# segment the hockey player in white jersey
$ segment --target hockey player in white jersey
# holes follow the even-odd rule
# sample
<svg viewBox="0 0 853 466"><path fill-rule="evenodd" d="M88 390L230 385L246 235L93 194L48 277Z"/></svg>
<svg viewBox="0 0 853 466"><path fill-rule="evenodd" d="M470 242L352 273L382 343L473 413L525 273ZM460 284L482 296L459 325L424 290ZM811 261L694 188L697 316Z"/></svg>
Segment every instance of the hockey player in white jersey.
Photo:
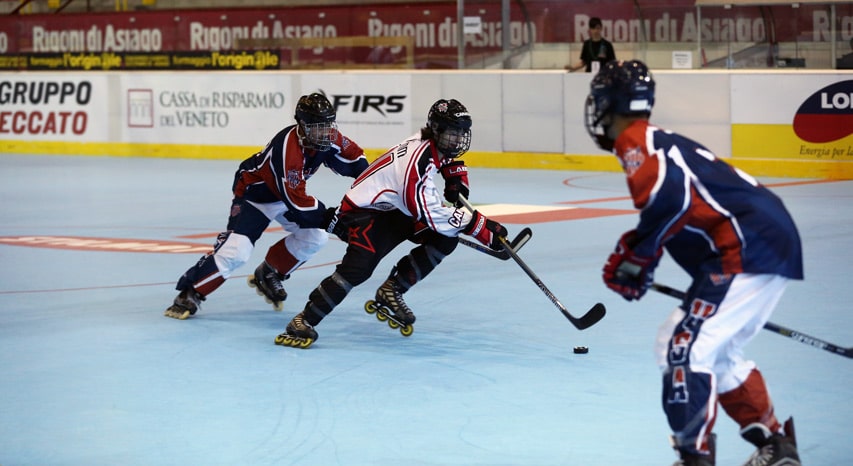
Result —
<svg viewBox="0 0 853 466"><path fill-rule="evenodd" d="M403 299L403 294L427 276L458 245L458 235L463 233L472 236L491 249L500 250L499 237L505 237L508 231L500 224L487 218L479 212L470 213L458 205L459 195L468 196L467 167L458 159L470 148L472 119L465 106L456 100L441 99L434 103L429 111L426 125L416 134L390 149L376 160L357 178L334 214L327 229L348 243L346 253L332 275L326 278L312 291L302 312L295 316L275 341L278 345L307 348L317 339L316 325L344 300L350 290L367 280L384 257L405 240L419 244L396 263L387 279L377 290L375 301L369 301L364 308L406 336L412 334L415 315ZM441 173L445 180L444 199L455 205L446 205L434 182L435 173Z"/></svg>

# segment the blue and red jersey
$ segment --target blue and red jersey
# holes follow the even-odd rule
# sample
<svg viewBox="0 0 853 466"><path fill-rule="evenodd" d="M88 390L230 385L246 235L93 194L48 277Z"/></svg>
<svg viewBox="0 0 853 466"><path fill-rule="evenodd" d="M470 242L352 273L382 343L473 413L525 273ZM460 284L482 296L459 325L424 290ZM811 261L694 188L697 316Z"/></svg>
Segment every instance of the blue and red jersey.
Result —
<svg viewBox="0 0 853 466"><path fill-rule="evenodd" d="M321 151L302 147L299 142L298 125L292 125L283 129L273 137L263 150L243 161L235 174L233 189L235 197L259 203L283 202L292 216L307 225L317 223L321 220L325 205L306 191L306 181L318 171L321 166L326 166L337 174L354 178L358 176L368 165L362 148L338 131L329 150Z"/></svg>
<svg viewBox="0 0 853 466"><path fill-rule="evenodd" d="M721 160L701 144L680 135L657 128L645 120L637 120L621 133L615 143L614 150L626 174L629 190L635 206L641 210L636 243L632 248L636 254L653 258L663 247L693 279L710 274L775 274L794 279L803 279L801 242L795 223L779 198L753 178Z"/></svg>

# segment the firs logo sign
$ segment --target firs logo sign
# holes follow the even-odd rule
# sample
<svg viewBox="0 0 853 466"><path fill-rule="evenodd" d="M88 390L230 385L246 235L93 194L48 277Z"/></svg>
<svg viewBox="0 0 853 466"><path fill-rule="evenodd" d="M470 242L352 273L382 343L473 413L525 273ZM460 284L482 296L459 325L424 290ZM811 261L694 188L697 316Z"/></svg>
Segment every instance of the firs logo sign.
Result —
<svg viewBox="0 0 853 466"><path fill-rule="evenodd" d="M807 142L816 143L825 143L839 140L853 133L853 79L835 83L823 88L806 99L797 111L794 118L793 127L796 135Z"/></svg>

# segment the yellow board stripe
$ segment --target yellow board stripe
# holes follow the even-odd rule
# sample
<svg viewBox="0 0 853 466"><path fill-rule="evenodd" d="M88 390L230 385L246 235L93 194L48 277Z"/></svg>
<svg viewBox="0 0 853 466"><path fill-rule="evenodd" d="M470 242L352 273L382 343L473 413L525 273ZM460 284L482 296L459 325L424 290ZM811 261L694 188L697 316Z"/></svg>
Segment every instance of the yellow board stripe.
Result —
<svg viewBox="0 0 853 466"><path fill-rule="evenodd" d="M224 159L241 160L262 149L262 146L209 146L182 144L106 143L80 142L52 142L0 140L0 154L32 154L137 157L212 159ZM498 168L620 172L621 168L614 156L605 153L593 155L576 155L545 153L506 152L470 152L463 157L469 167ZM853 161L821 160L798 160L787 158L756 158L739 156L725 160L755 176L837 179L853 179ZM384 153L385 149L364 149L370 161ZM751 132L750 139L755 141L755 133Z"/></svg>

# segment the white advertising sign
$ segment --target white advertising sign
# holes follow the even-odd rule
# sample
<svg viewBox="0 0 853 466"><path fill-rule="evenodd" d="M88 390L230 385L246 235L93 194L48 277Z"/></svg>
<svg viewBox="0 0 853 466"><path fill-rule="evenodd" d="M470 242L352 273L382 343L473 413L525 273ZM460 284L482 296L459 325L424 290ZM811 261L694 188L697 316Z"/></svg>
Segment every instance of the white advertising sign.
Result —
<svg viewBox="0 0 853 466"><path fill-rule="evenodd" d="M107 77L103 75L85 74L9 74L0 77L0 139L32 141L92 142L108 140L109 117Z"/></svg>
<svg viewBox="0 0 853 466"><path fill-rule="evenodd" d="M281 128L294 123L293 114L296 100L291 94L291 76L282 74L244 73L227 74L206 72L198 73L137 73L124 74L121 81L121 99L124 139L133 143L171 143L207 145L264 146Z"/></svg>
<svg viewBox="0 0 853 466"><path fill-rule="evenodd" d="M301 76L302 94L320 92L327 96L337 112L337 121L340 131L353 140L363 148L375 148L384 149L392 146L414 133L411 123L412 110L411 87L411 73L383 74L354 73L348 74L327 73Z"/></svg>

